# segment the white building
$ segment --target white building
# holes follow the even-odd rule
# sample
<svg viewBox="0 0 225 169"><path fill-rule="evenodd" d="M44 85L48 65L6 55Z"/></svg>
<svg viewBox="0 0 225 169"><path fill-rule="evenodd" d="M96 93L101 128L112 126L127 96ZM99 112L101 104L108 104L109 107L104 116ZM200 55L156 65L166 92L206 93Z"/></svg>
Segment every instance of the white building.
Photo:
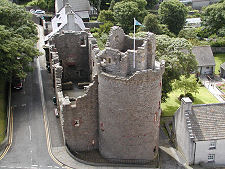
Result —
<svg viewBox="0 0 225 169"><path fill-rule="evenodd" d="M212 104L196 105L192 105L192 101L188 98L182 98L180 107L175 114L175 130L177 145L178 150L184 155L188 164L192 164L207 163L207 165L218 165L222 166L225 165L225 148L224 150L225 144L225 103Z"/></svg>
<svg viewBox="0 0 225 169"><path fill-rule="evenodd" d="M201 18L188 18L186 19L186 23L185 27L195 27L196 28L201 26Z"/></svg>
<svg viewBox="0 0 225 169"><path fill-rule="evenodd" d="M215 70L215 60L213 54L213 53L210 46L196 46L192 48L192 52L194 55L198 64L198 71L200 74L201 75L209 75L214 74Z"/></svg>
<svg viewBox="0 0 225 169"><path fill-rule="evenodd" d="M51 22L52 26L52 32L45 37L45 41L46 41L57 33L64 31L80 31L85 30L85 26L83 21L81 17L75 12L73 11L71 6L67 3L58 13L57 12L54 18L53 18Z"/></svg>
<svg viewBox="0 0 225 169"><path fill-rule="evenodd" d="M84 22L88 22L89 20L89 18L90 4L88 0L55 0L55 12L58 13L68 2L71 6L73 11L75 12L82 18Z"/></svg>

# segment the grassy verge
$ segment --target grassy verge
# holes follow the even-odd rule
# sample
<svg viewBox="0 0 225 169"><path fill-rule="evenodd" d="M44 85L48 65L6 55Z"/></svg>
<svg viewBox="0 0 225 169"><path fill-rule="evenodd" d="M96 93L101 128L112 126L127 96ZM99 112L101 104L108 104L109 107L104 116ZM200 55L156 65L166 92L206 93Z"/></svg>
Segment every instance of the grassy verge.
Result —
<svg viewBox="0 0 225 169"><path fill-rule="evenodd" d="M162 102L161 108L162 106L162 116L172 116L175 112L180 106L180 100L179 102L178 98L181 93L181 92L177 90L175 91L174 91L169 94L169 99L168 97L167 102L163 103ZM215 103L219 103L219 101L204 87L200 87L199 92L199 93L193 95L194 97L194 103L192 104L204 104Z"/></svg>
<svg viewBox="0 0 225 169"><path fill-rule="evenodd" d="M225 53L221 54L215 54L214 56L216 65L215 70L215 74L219 74L220 66L221 64L225 62Z"/></svg>
<svg viewBox="0 0 225 169"><path fill-rule="evenodd" d="M5 93L6 87L4 81L0 80L0 143L4 140L5 136L6 122L6 102L5 98L7 97L5 97L6 91Z"/></svg>

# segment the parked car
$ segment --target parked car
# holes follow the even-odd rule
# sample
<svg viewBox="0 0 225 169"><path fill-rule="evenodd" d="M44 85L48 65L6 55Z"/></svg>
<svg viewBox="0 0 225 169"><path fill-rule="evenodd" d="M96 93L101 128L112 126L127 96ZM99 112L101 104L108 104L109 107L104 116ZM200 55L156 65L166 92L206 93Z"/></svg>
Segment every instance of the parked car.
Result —
<svg viewBox="0 0 225 169"><path fill-rule="evenodd" d="M23 80L19 79L14 79L12 83L13 88L17 90L19 90L23 88Z"/></svg>
<svg viewBox="0 0 225 169"><path fill-rule="evenodd" d="M34 9L30 9L30 11L33 15L35 12L35 10Z"/></svg>
<svg viewBox="0 0 225 169"><path fill-rule="evenodd" d="M57 101L56 97L53 97L52 100L55 106L56 104L57 106Z"/></svg>
<svg viewBox="0 0 225 169"><path fill-rule="evenodd" d="M56 107L54 112L56 117L58 118L59 117L59 113L57 109Z"/></svg>
<svg viewBox="0 0 225 169"><path fill-rule="evenodd" d="M45 14L45 11L41 10L37 10L36 9L35 14Z"/></svg>

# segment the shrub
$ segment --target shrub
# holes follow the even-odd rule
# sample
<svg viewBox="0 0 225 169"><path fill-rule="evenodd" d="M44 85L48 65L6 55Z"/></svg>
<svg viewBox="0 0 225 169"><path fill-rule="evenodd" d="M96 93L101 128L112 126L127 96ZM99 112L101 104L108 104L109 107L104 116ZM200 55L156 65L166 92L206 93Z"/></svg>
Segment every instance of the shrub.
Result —
<svg viewBox="0 0 225 169"><path fill-rule="evenodd" d="M217 38L217 39L210 42L210 45L213 47L225 47L225 37L221 38Z"/></svg>

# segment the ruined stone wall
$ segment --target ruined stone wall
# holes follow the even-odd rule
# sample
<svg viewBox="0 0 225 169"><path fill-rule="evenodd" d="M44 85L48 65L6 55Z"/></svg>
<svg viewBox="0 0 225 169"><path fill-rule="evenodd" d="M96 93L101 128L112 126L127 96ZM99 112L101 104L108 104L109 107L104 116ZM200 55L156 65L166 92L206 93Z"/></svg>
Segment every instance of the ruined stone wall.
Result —
<svg viewBox="0 0 225 169"><path fill-rule="evenodd" d="M88 61L89 63L88 46L88 36L87 32L83 31L79 32L64 32L63 34L55 36L54 40L52 41L54 42L58 52L59 58L60 61L63 67L63 81L87 81L89 78L89 68Z"/></svg>
<svg viewBox="0 0 225 169"><path fill-rule="evenodd" d="M89 53L89 66L90 74L89 78L90 76L90 81L93 81L95 76L97 75L98 66L97 65L98 61L97 63L97 58L98 54L100 51L100 49L98 47L96 39L95 39L91 33L90 32L88 37Z"/></svg>
<svg viewBox="0 0 225 169"><path fill-rule="evenodd" d="M95 77L93 83L89 85L89 88L86 94L82 96L77 98L75 103L74 105L68 104L69 105L64 105L63 110L63 116L64 120L63 127L65 139L67 145L72 152L81 151L87 151L95 149L99 148L98 147L98 131L97 127L98 121L98 84L97 77Z"/></svg>
<svg viewBox="0 0 225 169"><path fill-rule="evenodd" d="M103 72L99 74L99 88L98 92L99 100L99 148L100 152L105 158L122 160L120 159L147 160L151 160L155 158L158 150L159 128L161 110L160 108L161 94L162 74L164 70L161 66L158 70L147 70L136 72L133 76L125 78L123 77L113 76Z"/></svg>

